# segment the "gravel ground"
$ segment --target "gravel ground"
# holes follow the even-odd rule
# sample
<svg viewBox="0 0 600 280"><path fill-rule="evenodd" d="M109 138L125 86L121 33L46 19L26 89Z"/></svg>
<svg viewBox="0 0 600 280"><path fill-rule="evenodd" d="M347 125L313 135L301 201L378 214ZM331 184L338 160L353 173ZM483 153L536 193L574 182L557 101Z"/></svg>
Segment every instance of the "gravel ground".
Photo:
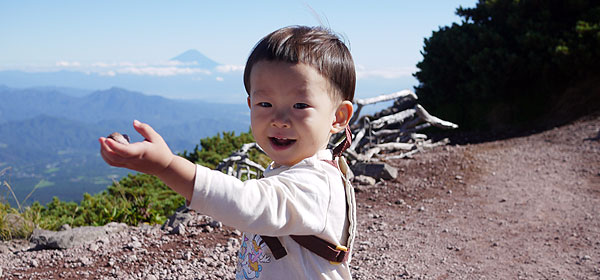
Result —
<svg viewBox="0 0 600 280"><path fill-rule="evenodd" d="M358 203L359 234L355 245L352 264L354 279L600 279L600 116L596 114L562 127L526 136L476 144L442 146L416 154L413 159L395 160L388 163L400 169L397 180L358 187L357 199ZM0 279L233 279L237 249L239 245L239 231L226 227L203 227L206 217L198 216L188 224L183 234L169 234L158 226L128 227L123 231L90 243L64 250L48 250L32 251L28 241L13 241L0 244Z"/></svg>

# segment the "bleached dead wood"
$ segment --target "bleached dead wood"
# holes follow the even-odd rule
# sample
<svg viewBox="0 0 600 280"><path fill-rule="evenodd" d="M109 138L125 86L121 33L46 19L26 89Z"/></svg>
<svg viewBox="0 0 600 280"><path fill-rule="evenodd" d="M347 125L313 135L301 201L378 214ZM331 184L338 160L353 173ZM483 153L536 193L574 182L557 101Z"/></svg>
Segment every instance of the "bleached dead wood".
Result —
<svg viewBox="0 0 600 280"><path fill-rule="evenodd" d="M401 123L405 121L407 119L414 116L417 112L415 109L407 109L409 110L402 111L392 115L382 117L376 120L371 121L371 125L373 129L379 129L387 125L394 123Z"/></svg>
<svg viewBox="0 0 600 280"><path fill-rule="evenodd" d="M381 111L373 116L362 116L360 123L353 125L353 129L356 133L353 134L353 141L346 154L351 158L358 161L367 161L376 155L383 152L392 152L400 150L410 150L403 156L409 156L419 150L428 146L426 135L417 133L419 131L432 126L445 129L453 129L459 127L455 124L443 120L431 115L419 104L410 103L418 99L414 92L407 90L397 92L366 99L358 99L355 103L357 109L350 123L354 123L359 117L360 112L364 106L381 102L392 100L397 100L390 108ZM335 140L339 140L340 136Z"/></svg>
<svg viewBox="0 0 600 280"><path fill-rule="evenodd" d="M391 100L407 97L409 97L415 100L418 99L418 98L415 93L409 90L400 90L402 91L395 92L390 94L382 95L375 97L363 99L357 99L355 103L360 106L368 105Z"/></svg>
<svg viewBox="0 0 600 280"><path fill-rule="evenodd" d="M366 128L363 127L363 128L359 130L357 134L352 138L354 138L352 143L350 147L349 146L349 150L351 150L355 151L359 143L360 143L364 136L366 132Z"/></svg>
<svg viewBox="0 0 600 280"><path fill-rule="evenodd" d="M454 129L459 127L455 124L447 121L442 120L436 117L429 114L421 105L417 104L415 107L416 111L417 109L417 114L425 121L433 125L434 126L445 129Z"/></svg>
<svg viewBox="0 0 600 280"><path fill-rule="evenodd" d="M375 146L380 149L382 151L390 151L405 150L409 150L407 151L414 149L416 146L416 144L406 143L386 143L382 144L379 144Z"/></svg>
<svg viewBox="0 0 600 280"><path fill-rule="evenodd" d="M239 150L234 152L228 157L222 160L219 164L216 169L226 173L227 174L236 177L240 180L245 174L247 179L254 178L259 178L265 170L261 165L249 159L249 154L250 149L255 149L263 153L262 149L255 143L247 143L242 146Z"/></svg>
<svg viewBox="0 0 600 280"><path fill-rule="evenodd" d="M410 157L414 154L420 151L424 148L433 148L439 146L446 145L450 142L448 138L444 138L444 139L434 143L431 143L431 141L428 142L418 146L417 148L408 152L399 154L386 157L385 158L386 160L393 159L409 158Z"/></svg>
<svg viewBox="0 0 600 280"><path fill-rule="evenodd" d="M396 99L400 99L405 98L413 100L417 100L418 98L415 93L409 90L400 90L402 91L395 92L390 94L382 95L375 97L364 99L359 99L355 100L355 104L358 106L354 114L349 123L350 126L357 120L363 107L367 105L383 102Z"/></svg>

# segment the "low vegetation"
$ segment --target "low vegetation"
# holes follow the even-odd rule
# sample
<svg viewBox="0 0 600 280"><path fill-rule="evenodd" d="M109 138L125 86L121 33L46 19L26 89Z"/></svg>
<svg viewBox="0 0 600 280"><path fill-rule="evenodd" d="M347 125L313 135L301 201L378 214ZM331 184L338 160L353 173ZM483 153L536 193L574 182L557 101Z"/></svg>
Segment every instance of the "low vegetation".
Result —
<svg viewBox="0 0 600 280"><path fill-rule="evenodd" d="M0 202L0 240L6 240L16 238L25 238L29 236L35 227L52 230L57 230L64 224L68 224L72 227L91 225L98 226L113 222L121 222L131 225L163 223L176 209L184 204L184 198L173 191L161 181L154 176L143 174L130 174L120 180L114 182L103 192L93 195L85 193L80 202L69 202L61 201L56 197L50 202L45 205L35 202L27 206L23 206L24 199L16 208L11 207L6 200ZM255 142L250 132L242 133L237 136L232 132L225 132L219 135L202 139L200 145L195 147L191 152L184 151L182 156L194 162L203 164L213 168L223 159L246 143ZM265 164L269 161L265 156L257 152L251 155L252 160ZM8 188L8 193L14 196L14 192L7 182L2 181L2 187Z"/></svg>

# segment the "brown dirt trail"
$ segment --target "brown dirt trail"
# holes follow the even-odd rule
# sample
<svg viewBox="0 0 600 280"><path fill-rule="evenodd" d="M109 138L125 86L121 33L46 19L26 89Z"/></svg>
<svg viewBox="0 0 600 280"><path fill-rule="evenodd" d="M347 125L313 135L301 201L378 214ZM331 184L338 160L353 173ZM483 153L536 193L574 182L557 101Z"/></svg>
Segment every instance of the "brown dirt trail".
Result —
<svg viewBox="0 0 600 280"><path fill-rule="evenodd" d="M597 115L583 119L572 124L528 136L472 145L441 147L416 155L414 160L394 162L403 172L394 183L372 187L359 195L361 230L355 260L356 278L365 279L600 279L600 119ZM374 271L363 267L377 267Z"/></svg>

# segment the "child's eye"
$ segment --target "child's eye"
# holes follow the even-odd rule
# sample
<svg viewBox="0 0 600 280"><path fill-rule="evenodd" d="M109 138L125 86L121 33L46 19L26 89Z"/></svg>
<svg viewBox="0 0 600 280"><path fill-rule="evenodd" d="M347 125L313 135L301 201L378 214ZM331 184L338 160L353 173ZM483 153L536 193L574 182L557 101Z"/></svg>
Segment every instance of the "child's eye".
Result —
<svg viewBox="0 0 600 280"><path fill-rule="evenodd" d="M304 109L309 107L309 105L305 103L297 103L292 106L296 109Z"/></svg>
<svg viewBox="0 0 600 280"><path fill-rule="evenodd" d="M266 102L261 102L257 103L258 106L263 107L272 107L272 105L270 103Z"/></svg>

